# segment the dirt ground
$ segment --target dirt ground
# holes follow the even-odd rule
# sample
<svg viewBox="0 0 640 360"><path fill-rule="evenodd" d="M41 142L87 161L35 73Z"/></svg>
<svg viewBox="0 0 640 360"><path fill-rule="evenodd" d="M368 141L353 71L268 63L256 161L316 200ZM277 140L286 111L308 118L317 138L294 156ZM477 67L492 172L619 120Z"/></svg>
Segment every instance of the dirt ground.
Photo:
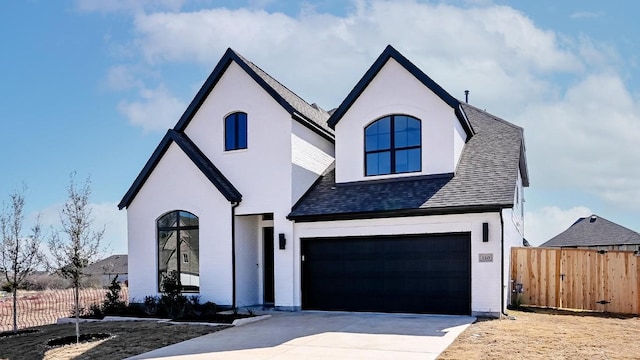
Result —
<svg viewBox="0 0 640 360"><path fill-rule="evenodd" d="M516 320L505 319L499 320L480 320L473 324L455 340L453 344L437 358L441 360L458 359L640 359L640 318L610 315L536 309L535 312L508 311Z"/></svg>
<svg viewBox="0 0 640 360"><path fill-rule="evenodd" d="M52 348L46 345L48 340L75 334L75 324L49 325L36 328L38 332L5 337L0 337L0 359L9 359L13 360L28 359L121 359L153 350L165 346L226 328L226 326L182 325L163 324L151 321L132 321L128 322L110 322L80 323L81 334L98 333L108 333L114 335L107 339L83 344Z"/></svg>

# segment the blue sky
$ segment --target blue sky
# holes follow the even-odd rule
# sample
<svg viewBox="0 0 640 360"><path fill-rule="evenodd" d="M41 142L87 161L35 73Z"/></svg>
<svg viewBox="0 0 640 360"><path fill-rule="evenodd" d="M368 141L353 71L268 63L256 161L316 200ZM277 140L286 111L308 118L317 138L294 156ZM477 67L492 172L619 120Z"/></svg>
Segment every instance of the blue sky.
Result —
<svg viewBox="0 0 640 360"><path fill-rule="evenodd" d="M259 0L251 1L163 0L154 1L96 0L58 1L32 0L3 4L0 13L1 76L0 87L0 117L4 134L0 147L4 166L0 180L0 199L7 200L8 193L26 183L28 218L41 211L45 225L55 225L72 170L81 178L91 177L95 224L107 227L106 239L112 253L126 253L126 214L115 207L168 128L173 126L227 47L234 48L308 101L328 109L337 106L387 44L394 46L453 95L463 99L465 88L470 90L470 103L525 128L531 187L525 191L526 237L537 245L568 227L576 218L594 213L640 232L640 152L635 148L640 140L640 87L638 26L628 2L572 1L312 1L300 2Z"/></svg>

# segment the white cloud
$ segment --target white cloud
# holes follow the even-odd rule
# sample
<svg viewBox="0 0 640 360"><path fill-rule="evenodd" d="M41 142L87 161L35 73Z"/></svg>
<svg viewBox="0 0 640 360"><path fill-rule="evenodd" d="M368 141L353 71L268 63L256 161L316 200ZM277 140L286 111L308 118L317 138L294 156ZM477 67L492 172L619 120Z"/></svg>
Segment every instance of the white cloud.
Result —
<svg viewBox="0 0 640 360"><path fill-rule="evenodd" d="M243 54L308 101L315 102L328 109L337 106L387 44L391 44L456 97L462 98L464 89L470 89L470 103L525 127L532 186L588 192L612 204L629 209L640 209L640 166L640 153L634 150L640 138L640 111L638 99L626 86L617 68L622 64L614 47L583 37L573 38L540 28L524 14L509 7L489 4L460 7L411 1L353 1L353 11L344 16L317 12L313 6L302 6L297 16L269 12L255 8L234 10L215 8L191 12L137 12L134 21L134 43L139 68L159 69L164 63L194 63L212 68L228 46ZM172 125L187 106L161 86L151 90L141 86L141 101L122 101L118 107L132 122L148 131L163 130ZM137 81L124 70L116 68L111 75L113 84L125 87Z"/></svg>
<svg viewBox="0 0 640 360"><path fill-rule="evenodd" d="M538 246L567 229L577 220L581 217L591 216L592 212L589 208L582 206L573 207L568 209L563 209L553 206L548 206L532 212L526 212L525 217L526 221L525 226L525 237L532 246Z"/></svg>
<svg viewBox="0 0 640 360"><path fill-rule="evenodd" d="M317 12L307 7L296 17L261 10L213 8L192 12L139 14L135 19L136 44L148 64L168 62L195 62L212 67L227 47L234 48L302 95L329 108L337 105L384 47L390 43L449 89L461 97L464 89L477 89L474 100L501 99L502 103L513 103L514 107L523 105L530 96L543 96L551 91L551 86L536 75L557 72L580 72L585 67L580 58L567 49L568 45L552 32L539 29L523 14L510 8L495 6L463 9L447 5L434 5L415 2L358 1L354 11L343 17Z"/></svg>
<svg viewBox="0 0 640 360"><path fill-rule="evenodd" d="M93 223L91 229L93 231L98 231L105 230L102 244L105 249L107 255L112 253L117 254L127 253L127 235L126 212L118 210L117 203L91 203L89 205L92 210ZM43 240L43 247L46 248L46 244L53 231L57 231L60 227L60 212L62 208L63 204L55 204L29 215L29 225L30 227L39 213L40 219L45 238Z"/></svg>
<svg viewBox="0 0 640 360"><path fill-rule="evenodd" d="M118 110L122 113L127 116L131 124L142 127L146 131L166 130L174 125L176 121L188 105L175 97L162 85L155 89L141 89L140 94L141 100L133 102L122 101L118 106Z"/></svg>
<svg viewBox="0 0 640 360"><path fill-rule="evenodd" d="M640 209L640 167L634 165L640 163L640 152L635 150L640 139L640 107L637 99L633 98L620 77L615 74L594 74L587 77L580 82L569 88L564 97L556 102L540 103L529 106L520 117L524 125L529 147L528 153L532 176L539 186L567 188L586 191L610 203L636 210Z"/></svg>

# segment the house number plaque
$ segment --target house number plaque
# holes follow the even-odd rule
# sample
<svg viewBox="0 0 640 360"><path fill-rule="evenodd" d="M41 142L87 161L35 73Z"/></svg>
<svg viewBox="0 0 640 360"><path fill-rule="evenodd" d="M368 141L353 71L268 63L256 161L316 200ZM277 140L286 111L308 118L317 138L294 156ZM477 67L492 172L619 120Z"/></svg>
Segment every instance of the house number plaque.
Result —
<svg viewBox="0 0 640 360"><path fill-rule="evenodd" d="M493 262L493 255L494 254L490 253L481 254L483 253L479 254L479 262Z"/></svg>

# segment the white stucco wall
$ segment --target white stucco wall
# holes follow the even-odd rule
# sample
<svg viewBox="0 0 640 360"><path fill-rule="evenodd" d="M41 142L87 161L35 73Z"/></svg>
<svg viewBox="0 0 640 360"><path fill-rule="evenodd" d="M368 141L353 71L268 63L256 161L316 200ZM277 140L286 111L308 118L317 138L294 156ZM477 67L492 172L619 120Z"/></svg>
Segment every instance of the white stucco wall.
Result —
<svg viewBox="0 0 640 360"><path fill-rule="evenodd" d="M517 230L522 237L524 237L524 189L521 175L519 170L518 172L517 179L515 186L514 193L514 205L513 210L511 213L511 218L516 227Z"/></svg>
<svg viewBox="0 0 640 360"><path fill-rule="evenodd" d="M295 251L296 262L294 272L296 276L296 294L295 303L296 307L301 307L301 284L299 280L301 275L300 246L300 238L376 235L431 234L458 232L471 232L471 309L474 314L499 314L501 310L501 258L501 230L500 217L498 213L479 213L477 214L447 215L395 218L300 223L296 223L294 228L297 247ZM489 223L489 242L482 242L482 225L485 222ZM479 254L493 254L493 262L479 262Z"/></svg>
<svg viewBox="0 0 640 360"><path fill-rule="evenodd" d="M523 237L517 225L513 220L513 215L514 209L507 208L502 210L504 222L505 235L504 238L504 255L505 262L504 285L505 283L504 292L504 297L505 301L504 308L506 311L506 306L510 303L511 295L511 248L523 246Z"/></svg>
<svg viewBox="0 0 640 360"><path fill-rule="evenodd" d="M291 116L248 75L236 63L231 63L226 71L185 130L187 135L231 182L243 195L242 203L236 209L237 215L248 215L290 210L292 204L291 193L291 143L292 121ZM224 117L236 111L247 112L247 149L224 151Z"/></svg>
<svg viewBox="0 0 640 360"><path fill-rule="evenodd" d="M260 268L259 249L261 241L261 234L258 225L260 216L236 216L236 275L237 305L241 307L253 305L261 303L259 296L259 283L261 282L260 273Z"/></svg>
<svg viewBox="0 0 640 360"><path fill-rule="evenodd" d="M184 210L192 213L199 217L200 265L200 293L203 301L211 301L221 304L231 303L231 221L231 209L229 203L182 151L176 144L172 144L128 208L127 213L128 228L129 274L129 294L131 301L143 302L145 296L158 294L157 266L158 258L158 250L156 224L158 218L168 212L176 210Z"/></svg>
<svg viewBox="0 0 640 360"><path fill-rule="evenodd" d="M454 172L459 155L454 152L462 150L458 140L460 136L455 124L459 123L452 108L443 101L394 60L390 59L350 108L336 126L336 181L340 183L393 177L448 173ZM422 123L422 172L374 176L364 177L364 128L373 121L391 114L406 114L420 119Z"/></svg>
<svg viewBox="0 0 640 360"><path fill-rule="evenodd" d="M297 202L300 198L311 186L328 167L334 160L334 145L329 141L319 136L315 133L298 122L294 120L292 129L291 140L292 164L291 172L292 176L292 186L291 193L293 203Z"/></svg>

